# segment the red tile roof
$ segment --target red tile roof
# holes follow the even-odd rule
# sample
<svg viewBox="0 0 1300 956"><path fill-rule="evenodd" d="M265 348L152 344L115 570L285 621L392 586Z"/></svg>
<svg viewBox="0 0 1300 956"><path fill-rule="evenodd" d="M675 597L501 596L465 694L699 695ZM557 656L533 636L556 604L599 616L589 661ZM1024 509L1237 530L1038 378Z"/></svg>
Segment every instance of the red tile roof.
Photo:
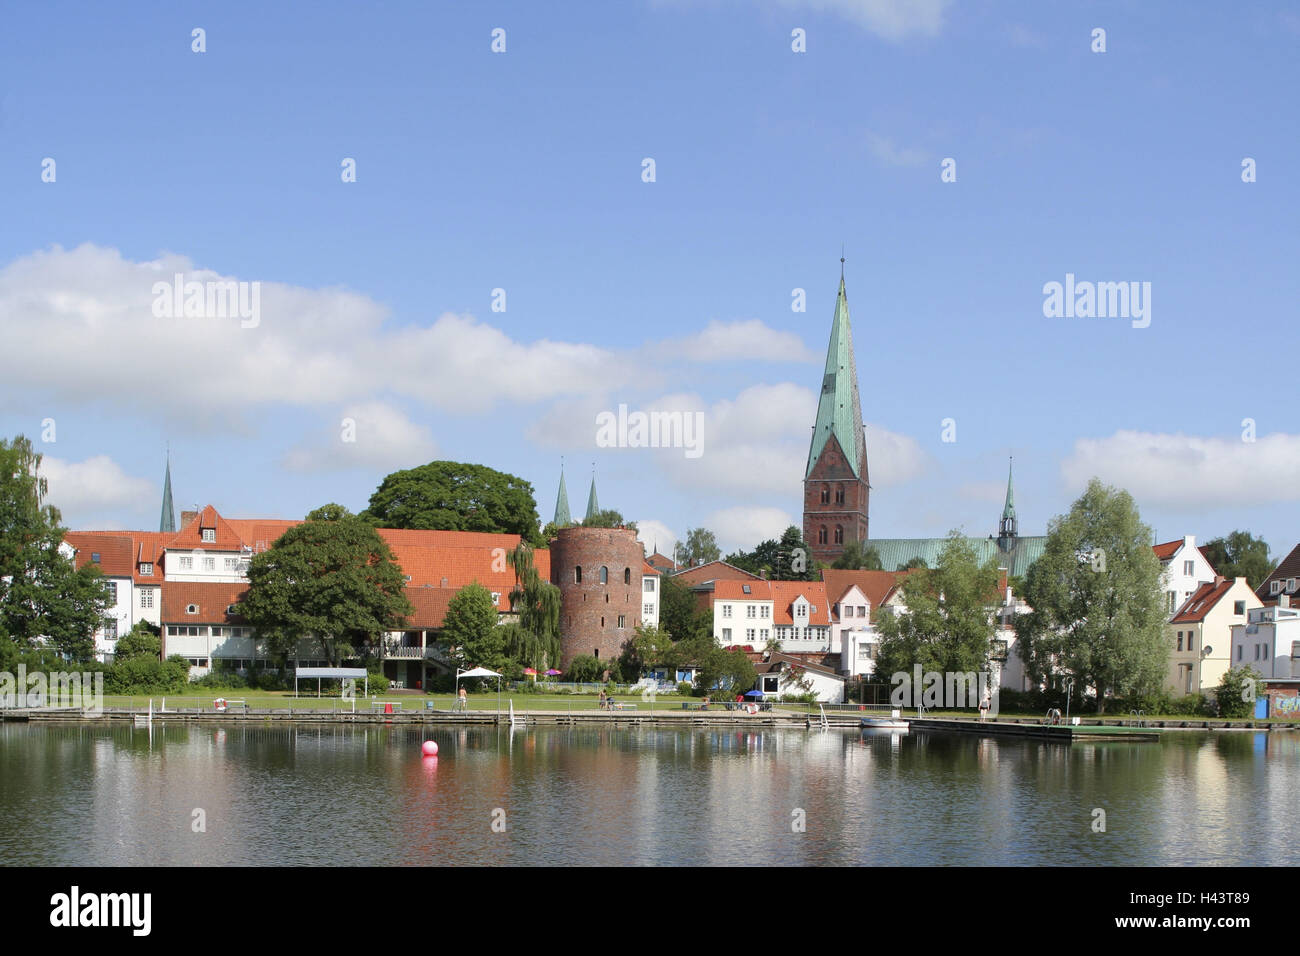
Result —
<svg viewBox="0 0 1300 956"><path fill-rule="evenodd" d="M182 582L169 582L162 588L161 623L167 625L239 623L240 619L227 614L228 607L239 602L249 589L248 583ZM186 608L194 604L199 610L196 614L187 613Z"/></svg>
<svg viewBox="0 0 1300 956"><path fill-rule="evenodd" d="M1200 584L1171 619L1170 623L1180 624L1202 622L1206 616L1232 588L1235 580L1226 580L1220 583L1206 582Z"/></svg>
<svg viewBox="0 0 1300 956"><path fill-rule="evenodd" d="M245 544L237 531L219 514L213 506L207 505L166 544L167 550L190 551L197 549L215 551L240 551ZM203 541L202 532L205 528L215 530L214 541Z"/></svg>
<svg viewBox="0 0 1300 956"><path fill-rule="evenodd" d="M861 590L869 602L873 612L882 605L909 572L823 569L822 578L826 586L826 593L832 604L839 604L850 589L855 586Z"/></svg>
<svg viewBox="0 0 1300 956"><path fill-rule="evenodd" d="M648 561L643 561L642 575L653 575L658 576L660 575L660 571L648 563Z"/></svg>
<svg viewBox="0 0 1300 956"><path fill-rule="evenodd" d="M794 624L792 609L796 599L802 595L813 607L805 626L828 626L830 622L825 585L821 582L720 580L715 582L714 593L714 602L731 600L738 601L771 601L773 605L773 625L789 626ZM744 587L750 587L751 593L744 593Z"/></svg>
<svg viewBox="0 0 1300 956"><path fill-rule="evenodd" d="M1154 545L1153 549L1156 555L1162 562L1170 560L1182 547L1185 542L1182 538L1177 540Z"/></svg>
<svg viewBox="0 0 1300 956"><path fill-rule="evenodd" d="M673 578L689 586L703 584L711 581L732 580L762 580L759 576L719 560L673 573Z"/></svg>
<svg viewBox="0 0 1300 956"><path fill-rule="evenodd" d="M65 533L64 541L75 549L74 562L77 569L94 562L105 576L132 577L133 549L130 532L69 532ZM95 554L99 555L99 562L92 561Z"/></svg>

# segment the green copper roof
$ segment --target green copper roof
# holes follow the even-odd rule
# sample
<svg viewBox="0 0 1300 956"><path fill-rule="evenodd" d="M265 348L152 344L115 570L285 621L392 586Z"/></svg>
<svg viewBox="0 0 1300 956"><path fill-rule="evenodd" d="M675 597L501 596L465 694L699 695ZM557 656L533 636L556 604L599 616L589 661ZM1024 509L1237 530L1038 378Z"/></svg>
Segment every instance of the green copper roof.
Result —
<svg viewBox="0 0 1300 956"><path fill-rule="evenodd" d="M1004 550L996 538L966 538L967 543L973 548L981 565L992 559L998 566L1007 568L1010 575L1023 577L1030 566L1044 554L1047 536L1026 536L1014 538L1010 547ZM916 539L870 539L865 545L877 549L883 569L893 571L917 557L923 558L932 569L937 566L939 556L947 542L947 538L920 538Z"/></svg>
<svg viewBox="0 0 1300 956"><path fill-rule="evenodd" d="M600 509L597 500L595 481L593 476L590 489L585 518L585 520L593 519Z"/></svg>
<svg viewBox="0 0 1300 956"><path fill-rule="evenodd" d="M562 469L554 516L554 524L560 527L566 527L572 523L571 519L564 474Z"/></svg>
<svg viewBox="0 0 1300 956"><path fill-rule="evenodd" d="M816 420L805 476L811 476L814 466L832 433L841 446L856 477L867 478L858 472L863 457L864 441L862 415L844 280L842 275L839 286Z"/></svg>
<svg viewBox="0 0 1300 956"><path fill-rule="evenodd" d="M160 532L177 532L170 473L170 462L168 458L166 469L160 520Z"/></svg>

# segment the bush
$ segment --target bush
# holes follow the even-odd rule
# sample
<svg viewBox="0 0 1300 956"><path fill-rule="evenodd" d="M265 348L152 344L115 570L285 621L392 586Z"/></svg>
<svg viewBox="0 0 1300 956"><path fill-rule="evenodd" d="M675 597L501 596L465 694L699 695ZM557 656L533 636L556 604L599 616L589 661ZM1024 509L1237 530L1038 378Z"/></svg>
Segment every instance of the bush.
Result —
<svg viewBox="0 0 1300 956"><path fill-rule="evenodd" d="M194 680L190 681L190 686L215 689L243 689L249 686L249 681L235 671L222 669L212 671L208 674Z"/></svg>
<svg viewBox="0 0 1300 956"><path fill-rule="evenodd" d="M144 694L179 693L189 684L189 662L184 658L173 656L162 662L148 655L139 655L113 664L105 670L105 692L111 694Z"/></svg>
<svg viewBox="0 0 1300 956"><path fill-rule="evenodd" d="M578 655L573 659L565 676L566 681L576 683L586 683L596 681L604 671L601 662L591 655Z"/></svg>
<svg viewBox="0 0 1300 956"><path fill-rule="evenodd" d="M1224 718L1250 718L1254 713L1253 687L1248 687L1257 677L1253 669L1244 667L1232 667L1224 674L1215 692L1217 715Z"/></svg>
<svg viewBox="0 0 1300 956"><path fill-rule="evenodd" d="M693 686L689 682L683 681L677 684L677 694L684 696L690 696L693 691Z"/></svg>

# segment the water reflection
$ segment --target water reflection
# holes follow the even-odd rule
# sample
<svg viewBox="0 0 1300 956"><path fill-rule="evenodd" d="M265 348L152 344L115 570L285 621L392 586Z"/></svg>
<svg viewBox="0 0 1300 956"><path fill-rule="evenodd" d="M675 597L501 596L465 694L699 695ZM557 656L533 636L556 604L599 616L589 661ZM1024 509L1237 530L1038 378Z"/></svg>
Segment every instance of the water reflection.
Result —
<svg viewBox="0 0 1300 956"><path fill-rule="evenodd" d="M1295 862L1283 835L1294 824L1300 779L1300 743L1294 735L1257 733L1167 734L1156 745L1106 741L1074 745L893 732L626 729L609 726L544 728L172 724L159 722L150 727L0 724L0 857L13 864L166 865L399 863L654 865L687 864L1174 864ZM1107 832L1092 832L1093 808L1106 810ZM426 738L440 745L437 758L419 752Z"/></svg>

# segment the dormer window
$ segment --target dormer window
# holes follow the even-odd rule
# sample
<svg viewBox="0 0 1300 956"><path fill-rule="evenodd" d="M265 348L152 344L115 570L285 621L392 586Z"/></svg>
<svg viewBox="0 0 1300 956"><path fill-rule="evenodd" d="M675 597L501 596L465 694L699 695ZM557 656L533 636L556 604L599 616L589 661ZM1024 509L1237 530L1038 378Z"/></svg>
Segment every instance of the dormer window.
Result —
<svg viewBox="0 0 1300 956"><path fill-rule="evenodd" d="M91 561L94 563L100 563L101 559L101 554L98 552L92 552L91 557Z"/></svg>
<svg viewBox="0 0 1300 956"><path fill-rule="evenodd" d="M1289 578L1287 581L1287 585L1286 589L1288 593L1294 593L1296 590L1296 578Z"/></svg>
<svg viewBox="0 0 1300 956"><path fill-rule="evenodd" d="M215 542L215 528L203 528L201 532L202 541L206 543L211 543Z"/></svg>
<svg viewBox="0 0 1300 956"><path fill-rule="evenodd" d="M143 576L153 576L153 564L150 562L141 562L140 567L140 574Z"/></svg>
<svg viewBox="0 0 1300 956"><path fill-rule="evenodd" d="M199 612L199 606L196 604L190 604L186 606L186 614L191 615L197 615Z"/></svg>
<svg viewBox="0 0 1300 956"><path fill-rule="evenodd" d="M1279 580L1275 580L1270 583L1270 594L1277 595L1281 590L1281 586L1282 582Z"/></svg>

